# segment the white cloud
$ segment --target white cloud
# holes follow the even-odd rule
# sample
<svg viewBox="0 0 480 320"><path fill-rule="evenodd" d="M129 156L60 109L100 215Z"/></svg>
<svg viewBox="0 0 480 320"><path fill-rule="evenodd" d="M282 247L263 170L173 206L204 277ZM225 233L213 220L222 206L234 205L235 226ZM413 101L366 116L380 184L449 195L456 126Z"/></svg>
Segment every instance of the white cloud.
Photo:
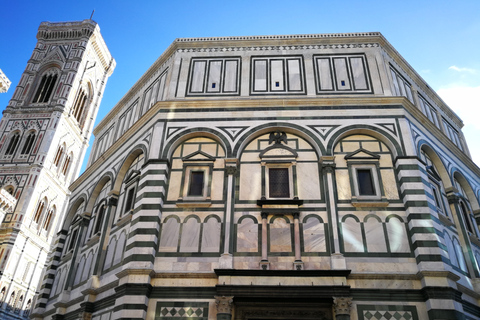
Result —
<svg viewBox="0 0 480 320"><path fill-rule="evenodd" d="M467 68L460 68L454 65L448 68L449 70L453 70L459 72L465 72L473 74L476 74L477 71L475 69Z"/></svg>
<svg viewBox="0 0 480 320"><path fill-rule="evenodd" d="M462 119L465 126L462 130L464 134L473 159L479 167L480 165L480 86L472 87L456 85L453 85L447 88L439 89L437 92L440 96L455 113Z"/></svg>

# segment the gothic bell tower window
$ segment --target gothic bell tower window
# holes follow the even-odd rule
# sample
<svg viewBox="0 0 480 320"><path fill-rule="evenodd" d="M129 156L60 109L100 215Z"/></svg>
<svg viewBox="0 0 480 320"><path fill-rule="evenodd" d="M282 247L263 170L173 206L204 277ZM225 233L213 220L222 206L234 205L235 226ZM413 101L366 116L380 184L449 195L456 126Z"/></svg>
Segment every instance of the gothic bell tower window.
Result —
<svg viewBox="0 0 480 320"><path fill-rule="evenodd" d="M72 111L72 115L81 127L83 126L83 121L88 104L90 94L89 85L85 85L87 86L84 86L79 89L73 105Z"/></svg>
<svg viewBox="0 0 480 320"><path fill-rule="evenodd" d="M29 154L31 150L36 137L35 132L31 132L28 134L21 152L21 154L26 155L24 154Z"/></svg>
<svg viewBox="0 0 480 320"><path fill-rule="evenodd" d="M43 75L32 102L35 103L46 103L48 102L50 98L57 81L58 76L54 73L49 73Z"/></svg>
<svg viewBox="0 0 480 320"><path fill-rule="evenodd" d="M20 136L21 135L17 132L12 135L12 136L5 152L5 155L13 155L15 152L19 142Z"/></svg>

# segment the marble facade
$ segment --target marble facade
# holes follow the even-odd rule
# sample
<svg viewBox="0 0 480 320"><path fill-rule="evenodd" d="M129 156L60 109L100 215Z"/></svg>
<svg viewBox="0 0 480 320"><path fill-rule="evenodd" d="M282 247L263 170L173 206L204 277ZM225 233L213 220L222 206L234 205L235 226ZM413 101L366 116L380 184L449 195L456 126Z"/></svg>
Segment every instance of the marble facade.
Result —
<svg viewBox="0 0 480 320"><path fill-rule="evenodd" d="M226 319L367 319L479 319L480 235L478 224L480 189L480 170L472 161L461 131L462 120L438 97L380 33L301 35L176 39L126 94L93 131L96 137L86 172L70 186L72 193L62 226L58 233L32 319L135 319L170 320L181 318Z"/></svg>

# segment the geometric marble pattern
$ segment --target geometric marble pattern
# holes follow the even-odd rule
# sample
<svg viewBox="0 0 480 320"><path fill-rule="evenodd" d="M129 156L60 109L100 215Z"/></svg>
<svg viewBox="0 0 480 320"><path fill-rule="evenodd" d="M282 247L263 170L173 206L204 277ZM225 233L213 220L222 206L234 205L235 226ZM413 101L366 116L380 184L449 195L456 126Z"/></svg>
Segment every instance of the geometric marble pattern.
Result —
<svg viewBox="0 0 480 320"><path fill-rule="evenodd" d="M156 311L155 320L176 320L184 318L193 318L196 320L208 320L208 303L199 303L191 302L193 303L175 302L158 302Z"/></svg>
<svg viewBox="0 0 480 320"><path fill-rule="evenodd" d="M357 314L359 320L419 320L416 308L415 306L395 305L357 305Z"/></svg>
<svg viewBox="0 0 480 320"><path fill-rule="evenodd" d="M371 310L373 311L363 311L363 315L365 320L371 320L369 319L378 320L412 320L413 318L412 313L408 311L375 311Z"/></svg>

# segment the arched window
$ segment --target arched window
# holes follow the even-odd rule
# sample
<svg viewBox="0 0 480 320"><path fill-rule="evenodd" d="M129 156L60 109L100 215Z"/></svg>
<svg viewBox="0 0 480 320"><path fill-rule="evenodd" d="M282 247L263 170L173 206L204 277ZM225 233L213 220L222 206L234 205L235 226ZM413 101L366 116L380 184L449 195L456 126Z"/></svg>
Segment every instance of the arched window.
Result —
<svg viewBox="0 0 480 320"><path fill-rule="evenodd" d="M18 300L15 308L14 313L17 313L17 315L20 311L23 301L23 294Z"/></svg>
<svg viewBox="0 0 480 320"><path fill-rule="evenodd" d="M71 155L67 157L66 158L63 165L62 170L62 174L65 175L67 174L70 162L71 162L71 157L72 157Z"/></svg>
<svg viewBox="0 0 480 320"><path fill-rule="evenodd" d="M472 221L470 217L470 213L465 204L463 201L460 201L460 210L465 223L465 226L468 231L473 234L475 234L475 233Z"/></svg>
<svg viewBox="0 0 480 320"><path fill-rule="evenodd" d="M93 234L94 235L99 232L100 232L103 222L103 219L105 211L105 205L103 204L97 209L95 225L94 229Z"/></svg>
<svg viewBox="0 0 480 320"><path fill-rule="evenodd" d="M8 305L6 307L7 310L9 310L14 306L15 300L15 292L12 292L12 293L9 300Z"/></svg>
<svg viewBox="0 0 480 320"><path fill-rule="evenodd" d="M42 214L45 207L45 201L41 201L38 205L34 217L34 222L38 224L40 220Z"/></svg>
<svg viewBox="0 0 480 320"><path fill-rule="evenodd" d="M58 77L57 74L53 73L49 73L42 76L42 78L35 94L32 102L35 103L44 103L48 102L55 86Z"/></svg>
<svg viewBox="0 0 480 320"><path fill-rule="evenodd" d="M30 311L32 301L30 298L27 302L27 304L25 308L25 310L23 314L26 318L28 316Z"/></svg>
<svg viewBox="0 0 480 320"><path fill-rule="evenodd" d="M54 208L53 208L49 210L44 221L42 228L46 231L48 231L51 223L54 212Z"/></svg>
<svg viewBox="0 0 480 320"><path fill-rule="evenodd" d="M9 186L4 189L9 193L9 194L13 196L14 191L14 187L13 186Z"/></svg>
<svg viewBox="0 0 480 320"><path fill-rule="evenodd" d="M36 136L35 132L30 132L27 136L25 143L22 149L21 154L29 154L32 148Z"/></svg>
<svg viewBox="0 0 480 320"><path fill-rule="evenodd" d="M85 107L86 103L88 99L88 96L83 88L81 88L78 93L76 98L72 113L75 119L80 123Z"/></svg>
<svg viewBox="0 0 480 320"><path fill-rule="evenodd" d="M104 222L104 217L106 209L107 204L108 194L111 190L111 179L105 182L97 196L92 211L93 215L88 228L87 234L91 237L101 232Z"/></svg>
<svg viewBox="0 0 480 320"><path fill-rule="evenodd" d="M54 161L54 165L58 167L59 164L61 159L64 152L64 150L63 146L59 146L59 147L55 156Z"/></svg>
<svg viewBox="0 0 480 320"><path fill-rule="evenodd" d="M20 137L20 134L17 132L13 134L11 138L8 146L5 152L5 155L13 155L15 152L16 148L17 148Z"/></svg>
<svg viewBox="0 0 480 320"><path fill-rule="evenodd" d="M0 306L2 305L5 297L6 291L6 287L3 287L0 293Z"/></svg>

